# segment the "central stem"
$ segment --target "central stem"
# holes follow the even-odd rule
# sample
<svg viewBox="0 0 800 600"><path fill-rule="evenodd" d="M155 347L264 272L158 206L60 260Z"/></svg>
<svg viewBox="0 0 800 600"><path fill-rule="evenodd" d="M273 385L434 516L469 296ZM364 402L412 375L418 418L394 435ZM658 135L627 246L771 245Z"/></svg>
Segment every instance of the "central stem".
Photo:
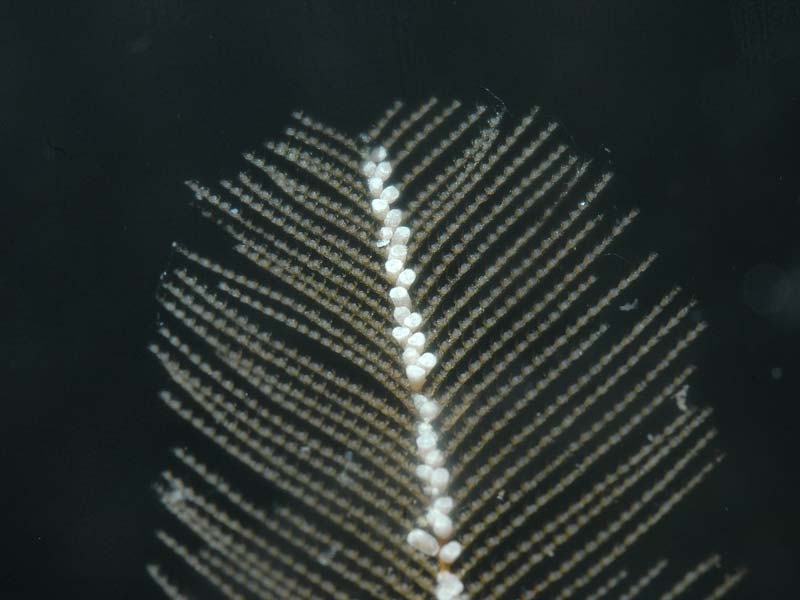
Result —
<svg viewBox="0 0 800 600"><path fill-rule="evenodd" d="M394 308L393 317L396 325L391 332L392 337L401 349L407 382L416 411L416 445L419 462L416 467L416 474L422 483L424 493L430 500L420 521L426 526L411 529L406 538L407 544L429 556L438 558L437 586L435 592L436 600L457 600L464 588L463 583L450 570L450 566L460 555L462 548L460 543L451 539L454 529L450 514L454 507L453 497L446 494L451 472L445 467L445 456L438 446L438 435L433 422L441 410L438 403L422 393L426 378L437 362L437 356L426 349L426 336L420 329L423 323L422 315L416 310L409 290L416 278L416 272L407 266L410 229L402 223L402 210L390 206L400 198L400 191L393 185L384 186L392 173L387 151L382 145L371 151L362 168L370 194L372 212L380 223L377 245L386 255L385 274L392 287L388 293Z"/></svg>

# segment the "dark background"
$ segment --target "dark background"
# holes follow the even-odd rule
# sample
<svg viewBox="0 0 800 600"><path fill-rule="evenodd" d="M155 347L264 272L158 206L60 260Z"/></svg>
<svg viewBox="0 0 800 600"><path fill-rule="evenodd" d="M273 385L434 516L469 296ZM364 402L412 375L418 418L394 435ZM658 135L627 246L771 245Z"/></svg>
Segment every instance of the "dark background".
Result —
<svg viewBox="0 0 800 600"><path fill-rule="evenodd" d="M279 133L296 107L354 134L366 128L395 97L417 102L434 93L506 109L513 120L535 103L560 120L581 151L607 162L618 174L615 195L642 208L641 236L662 255L665 273L697 296L712 327L704 345L702 396L714 406L728 460L723 507L731 529L721 550L731 565L748 564L753 572L740 598L797 598L795 542L800 534L796 505L800 304L800 182L797 147L800 130L800 8L797 3L775 0L596 2L576 0L497 2L103 0L76 2L0 2L0 97L2 297L0 348L2 355L2 545L9 555L0 562L0 598L156 598L143 566L162 552L151 532L163 518L151 486L168 460L168 448L186 439L186 430L155 398L166 379L145 349L156 324L155 287L170 258L170 241L196 242L210 231L189 206L185 178L212 181L241 167L240 153Z"/></svg>

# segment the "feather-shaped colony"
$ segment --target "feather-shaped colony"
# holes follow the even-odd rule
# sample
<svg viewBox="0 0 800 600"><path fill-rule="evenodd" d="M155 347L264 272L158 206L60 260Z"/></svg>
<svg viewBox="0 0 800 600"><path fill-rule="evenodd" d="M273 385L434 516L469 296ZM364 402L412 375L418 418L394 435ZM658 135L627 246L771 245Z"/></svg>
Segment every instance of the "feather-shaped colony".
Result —
<svg viewBox="0 0 800 600"><path fill-rule="evenodd" d="M709 410L687 404L691 368L683 354L705 327L676 288L660 295L635 283L648 276L654 255L632 263L607 251L636 217L635 210L610 221L592 209L611 177L573 154L556 127L534 110L508 129L483 107L470 111L455 102L442 107L434 98L413 112L394 104L367 134L355 139L298 113L282 141L266 143L266 155L244 154L250 168L215 191L189 181L202 212L229 233L240 256L233 269L181 246L158 296L167 317L153 350L176 385L161 395L165 403L213 443L212 468L184 448L175 452L180 468L165 472L159 488L164 506L186 527L180 536L160 531L157 536L180 560L148 571L168 597L283 598L431 598L439 599L566 598L723 598L745 575L721 570L719 556L651 556L632 550L645 539L675 539L675 530L659 537L658 526L719 464Z"/></svg>

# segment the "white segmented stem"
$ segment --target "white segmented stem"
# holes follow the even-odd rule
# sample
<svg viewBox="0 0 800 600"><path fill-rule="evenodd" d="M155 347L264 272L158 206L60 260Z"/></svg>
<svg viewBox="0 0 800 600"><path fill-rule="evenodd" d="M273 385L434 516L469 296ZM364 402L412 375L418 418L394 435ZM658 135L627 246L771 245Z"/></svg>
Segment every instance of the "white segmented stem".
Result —
<svg viewBox="0 0 800 600"><path fill-rule="evenodd" d="M371 152L370 157L371 160L376 163L379 163L385 160L388 154L386 149L382 146L378 146Z"/></svg>
<svg viewBox="0 0 800 600"><path fill-rule="evenodd" d="M435 449L428 452L424 459L425 463L433 468L442 467L444 460L444 455L439 449Z"/></svg>
<svg viewBox="0 0 800 600"><path fill-rule="evenodd" d="M401 222L402 218L402 212L398 209L391 209L385 216L384 224L389 227L395 228L399 226Z"/></svg>
<svg viewBox="0 0 800 600"><path fill-rule="evenodd" d="M375 169L375 175L381 179L382 181L386 181L390 176L392 171L390 163L386 161L378 163Z"/></svg>
<svg viewBox="0 0 800 600"><path fill-rule="evenodd" d="M380 198L377 198L372 200L371 206L373 213L376 217L380 219L384 218L387 214L389 210L388 203L384 200ZM381 228L382 231L385 228Z"/></svg>
<svg viewBox="0 0 800 600"><path fill-rule="evenodd" d="M404 260L407 256L407 247L404 245L398 245L400 244L390 246L389 251L389 258ZM387 213L387 221L391 215L388 214Z"/></svg>
<svg viewBox="0 0 800 600"><path fill-rule="evenodd" d="M429 465L425 464L417 465L415 473L424 483L429 483L431 475L433 471L433 467Z"/></svg>
<svg viewBox="0 0 800 600"><path fill-rule="evenodd" d="M409 366L416 363L420 356L419 352L413 348L408 347L405 348L401 357L403 363L407 366Z"/></svg>
<svg viewBox="0 0 800 600"><path fill-rule="evenodd" d="M397 282L399 286L409 288L413 283L416 277L415 272L411 269L405 269L398 274ZM414 313L418 318L418 319L421 324L422 317L418 313Z"/></svg>
<svg viewBox="0 0 800 600"><path fill-rule="evenodd" d="M400 284L399 277L403 271L403 262L396 258L390 258L385 264L386 275L390 283L396 283ZM400 287L409 287L406 285L400 285Z"/></svg>
<svg viewBox="0 0 800 600"><path fill-rule="evenodd" d="M367 185L370 192L374 197L379 198L379 197L383 190L383 181L380 177L372 176L367 181Z"/></svg>
<svg viewBox="0 0 800 600"><path fill-rule="evenodd" d="M371 150L361 166L370 195L372 212L378 222L376 246L385 252L384 273L390 285L388 296L393 308L393 317L397 326L391 329L390 335L400 348L400 357L404 365L407 383L419 419L415 443L419 460L414 471L431 503L425 508L424 519L429 531L416 527L407 534L406 541L411 547L431 557L437 556L439 567L434 595L437 600L459 600L464 589L461 579L450 571L449 566L457 560L462 550L461 543L452 539L456 528L450 515L454 507L453 497L444 495L451 480L451 473L446 464L446 456L438 446L439 441L436 427L433 422L442 410L440 404L422 393L427 376L437 365L437 355L426 348L427 336L421 329L424 324L422 311L416 310L410 291L417 278L417 272L408 266L410 229L403 224L403 210L389 207L400 198L400 190L387 182L393 170L386 147L378 146Z"/></svg>
<svg viewBox="0 0 800 600"><path fill-rule="evenodd" d="M378 239L382 241L391 242L395 233L393 229L389 227L381 227L378 232ZM387 211L388 213L388 208Z"/></svg>
<svg viewBox="0 0 800 600"><path fill-rule="evenodd" d="M390 290L389 295L390 299L396 307L403 307L408 308L410 313L411 300L407 289L402 287L395 287Z"/></svg>
<svg viewBox="0 0 800 600"><path fill-rule="evenodd" d="M401 346L405 345L411 333L407 327L400 326L393 328L392 332L392 336Z"/></svg>
<svg viewBox="0 0 800 600"><path fill-rule="evenodd" d="M430 372L436 364L436 359L435 355L429 352L425 352L419 356L419 358L416 363L420 367L425 370L426 374ZM405 320L408 321L408 318Z"/></svg>
<svg viewBox="0 0 800 600"><path fill-rule="evenodd" d="M415 331L419 328L422 323L422 317L419 313L413 312L408 315L403 321L403 325L413 331ZM401 276L409 270L401 272ZM400 282L401 277L398 275L398 282ZM402 287L407 287L408 289L409 285L403 285Z"/></svg>
<svg viewBox="0 0 800 600"><path fill-rule="evenodd" d="M410 336L408 339L408 346L412 347L420 351L424 348L426 339L424 334L418 331Z"/></svg>

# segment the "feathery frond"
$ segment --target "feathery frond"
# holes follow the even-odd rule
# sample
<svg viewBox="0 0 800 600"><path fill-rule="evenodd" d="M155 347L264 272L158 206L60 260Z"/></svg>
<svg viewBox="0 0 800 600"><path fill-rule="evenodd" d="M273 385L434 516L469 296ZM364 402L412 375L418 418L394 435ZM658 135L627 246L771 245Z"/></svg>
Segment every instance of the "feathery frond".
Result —
<svg viewBox="0 0 800 600"><path fill-rule="evenodd" d="M744 576L742 569L722 576L719 555L671 566L672 557L631 558L641 538L659 536L659 525L720 463L710 411L684 402L693 371L687 352L706 326L693 318L693 303L677 288L652 296L638 283L650 277L655 254L623 266L607 252L637 218L636 210L611 219L599 210L611 175L575 155L555 125L536 109L508 128L492 111L432 99L413 111L396 102L362 137L351 137L298 112L284 138L244 155L249 168L215 190L188 181L201 212L228 233L240 258L223 262L176 244L174 267L158 291L166 319L152 348L174 384L161 399L231 460L230 466L209 467L187 449L176 449L177 468L164 473L158 487L165 509L184 526L182 533L158 532L158 538L184 567L149 566L150 576L169 599L188 598L190 572L224 598L586 598L723 598Z"/></svg>

